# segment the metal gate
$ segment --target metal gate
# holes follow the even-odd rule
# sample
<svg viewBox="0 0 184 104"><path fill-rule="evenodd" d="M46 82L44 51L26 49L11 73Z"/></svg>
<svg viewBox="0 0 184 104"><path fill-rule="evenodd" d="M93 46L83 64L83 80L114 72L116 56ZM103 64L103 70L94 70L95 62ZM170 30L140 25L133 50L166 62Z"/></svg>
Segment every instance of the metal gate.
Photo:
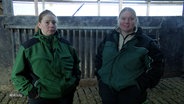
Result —
<svg viewBox="0 0 184 104"><path fill-rule="evenodd" d="M77 51L80 59L81 60L80 67L80 68L82 72L82 78L93 78L95 77L94 73L95 69L94 62L95 54L97 50L97 47L101 40L103 39L104 35L109 33L114 27L58 27L58 31L61 35L61 37L63 37L71 42L74 47ZM21 44L32 37L34 34L34 27L13 26L12 26L7 27L10 29L12 42L12 47L13 47L12 51L13 57L13 61L15 60L16 54L20 45ZM156 39L159 44L159 36L158 29L159 31L160 27L142 27L144 31L145 32L151 36L151 37Z"/></svg>

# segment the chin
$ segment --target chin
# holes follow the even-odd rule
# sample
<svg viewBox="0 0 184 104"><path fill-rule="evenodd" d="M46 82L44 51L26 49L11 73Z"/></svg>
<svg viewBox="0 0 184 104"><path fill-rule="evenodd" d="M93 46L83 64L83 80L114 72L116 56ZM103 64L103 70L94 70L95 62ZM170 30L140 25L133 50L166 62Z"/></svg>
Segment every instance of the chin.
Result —
<svg viewBox="0 0 184 104"><path fill-rule="evenodd" d="M49 32L48 35L52 35L55 34L56 31L52 32Z"/></svg>
<svg viewBox="0 0 184 104"><path fill-rule="evenodd" d="M132 32L134 30L132 29L127 28L125 29L126 28L122 29L124 32Z"/></svg>

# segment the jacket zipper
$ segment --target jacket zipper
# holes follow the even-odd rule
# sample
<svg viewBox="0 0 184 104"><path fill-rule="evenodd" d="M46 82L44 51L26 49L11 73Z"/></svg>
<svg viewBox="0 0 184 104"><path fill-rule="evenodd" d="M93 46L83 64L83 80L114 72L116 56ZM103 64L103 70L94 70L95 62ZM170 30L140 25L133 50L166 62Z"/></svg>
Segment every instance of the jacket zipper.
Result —
<svg viewBox="0 0 184 104"><path fill-rule="evenodd" d="M116 57L115 55L115 59L114 57L113 61L110 72L109 81L111 83L112 74L112 70L114 65L114 63L116 59L119 55L121 53L118 53ZM122 39L124 39L122 47L126 46L125 45L128 41L125 43L125 40L128 39L126 38L132 34L130 34L128 35L124 38ZM126 48L121 48L121 50L120 51L126 50L124 49ZM118 47L119 43L117 46L117 51L118 49ZM130 40L131 42L131 39Z"/></svg>

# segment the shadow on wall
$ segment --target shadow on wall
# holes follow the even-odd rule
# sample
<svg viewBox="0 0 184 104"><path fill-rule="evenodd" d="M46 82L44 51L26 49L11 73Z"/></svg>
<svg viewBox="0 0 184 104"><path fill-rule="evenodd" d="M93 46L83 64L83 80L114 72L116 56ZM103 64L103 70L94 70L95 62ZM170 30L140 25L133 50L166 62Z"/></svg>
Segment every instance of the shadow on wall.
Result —
<svg viewBox="0 0 184 104"><path fill-rule="evenodd" d="M173 76L173 75L175 71L175 76L184 74L184 47L183 43L184 39L184 18L182 17L165 17L165 19L162 25L162 29L160 31L160 43L162 46L161 48L166 58L165 67L166 72L168 71L171 73L165 73L165 76Z"/></svg>

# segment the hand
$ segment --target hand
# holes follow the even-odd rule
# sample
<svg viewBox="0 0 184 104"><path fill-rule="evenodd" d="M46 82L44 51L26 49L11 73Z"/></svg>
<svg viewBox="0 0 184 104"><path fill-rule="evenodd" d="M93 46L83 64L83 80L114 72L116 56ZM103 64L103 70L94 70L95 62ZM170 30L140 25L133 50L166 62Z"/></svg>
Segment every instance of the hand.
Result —
<svg viewBox="0 0 184 104"><path fill-rule="evenodd" d="M38 88L34 87L33 87L31 91L28 93L28 97L31 98L35 99L39 97L38 92Z"/></svg>

